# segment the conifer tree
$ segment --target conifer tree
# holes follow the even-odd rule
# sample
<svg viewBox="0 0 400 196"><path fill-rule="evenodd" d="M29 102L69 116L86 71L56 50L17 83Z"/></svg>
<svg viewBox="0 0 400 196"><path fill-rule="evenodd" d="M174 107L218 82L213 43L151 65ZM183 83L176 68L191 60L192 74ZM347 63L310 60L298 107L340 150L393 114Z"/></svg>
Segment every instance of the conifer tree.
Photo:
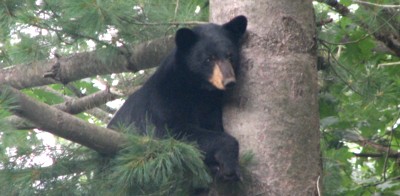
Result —
<svg viewBox="0 0 400 196"><path fill-rule="evenodd" d="M2 69L1 78L1 153L0 176L1 192L7 195L85 195L93 193L127 195L176 195L187 194L194 187L207 187L211 180L196 144L170 139L158 140L150 136L142 136L119 132L103 128L117 108L104 105L107 101L118 100L135 91L152 72L149 68L157 66L173 45L171 34L178 28L204 23L208 15L207 4L203 1L180 2L176 1L96 1L84 0L60 1L56 0L34 1L19 0L21 1L3 1L0 7L1 43L0 59ZM68 114L76 114L75 118Z"/></svg>
<svg viewBox="0 0 400 196"><path fill-rule="evenodd" d="M375 1L371 0L264 1L150 0L1 0L0 8L0 195L188 195L194 187L217 187L222 189L210 193L222 193L227 190L238 195L248 191L258 195L274 193L280 186L301 187L316 194L335 195L368 195L378 193L385 195L397 195L400 187L398 162L400 137L398 133L399 107L400 17L398 0ZM127 128L120 132L109 130L105 126L124 98L139 88L174 45L173 34L179 27L192 27L209 21L221 23L239 13L249 17L249 30L244 50L246 73L257 74L257 83L242 75L243 84L236 90L225 115L226 127L239 139L242 151L241 164L245 166L243 181L237 184L214 184L202 162L202 152L197 151L196 144L168 138L164 140L128 133ZM295 112L301 107L315 111L315 103L292 104L310 95L318 91L321 146L323 172L318 176L307 167L318 167L307 163L308 159L316 163L318 145L301 147L301 142L317 144L315 128L317 119ZM298 61L282 57L292 52L297 53ZM295 177L299 168L310 181ZM266 89L279 92L266 98ZM315 68L318 69L318 88L315 84ZM304 60L304 50L314 54ZM286 77L270 73L279 69ZM299 123L306 128L293 133ZM289 118L272 118L287 113ZM303 156L285 156L285 152L299 155ZM315 11L315 22L311 10L311 5ZM247 108L254 101L260 103ZM309 36L311 31L316 31L315 36ZM313 149L313 153L307 153L307 149ZM243 116L242 121L233 121ZM242 122L248 123L246 129ZM260 52L267 48L269 52ZM279 159L270 158L279 155Z"/></svg>

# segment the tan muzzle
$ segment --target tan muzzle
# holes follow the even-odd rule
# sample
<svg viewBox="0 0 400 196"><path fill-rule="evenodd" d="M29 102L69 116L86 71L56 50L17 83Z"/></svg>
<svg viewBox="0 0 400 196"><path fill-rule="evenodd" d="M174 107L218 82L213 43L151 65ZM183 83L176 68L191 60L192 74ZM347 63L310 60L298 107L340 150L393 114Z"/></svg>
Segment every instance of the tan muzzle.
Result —
<svg viewBox="0 0 400 196"><path fill-rule="evenodd" d="M232 66L230 62L226 61L217 61L214 66L212 74L210 78L209 77L209 82L215 87L220 90L224 90L231 87L235 84L236 80L234 71Z"/></svg>

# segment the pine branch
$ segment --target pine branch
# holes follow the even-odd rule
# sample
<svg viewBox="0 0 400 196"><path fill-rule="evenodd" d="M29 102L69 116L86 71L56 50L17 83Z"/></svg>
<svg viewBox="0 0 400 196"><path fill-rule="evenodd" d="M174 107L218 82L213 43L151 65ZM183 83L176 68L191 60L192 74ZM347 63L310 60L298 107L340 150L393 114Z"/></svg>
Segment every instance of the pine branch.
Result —
<svg viewBox="0 0 400 196"><path fill-rule="evenodd" d="M41 129L48 132L71 141L80 144L103 154L114 155L121 147L121 146L125 141L122 134L109 129L103 128L86 122L78 118L40 102L36 101L15 89L16 88L8 87L3 85L0 89L0 95L9 95L13 97L17 107L11 112L21 117L29 120L37 125Z"/></svg>
<svg viewBox="0 0 400 196"><path fill-rule="evenodd" d="M113 58L107 60L108 63L97 59L95 52L87 52L75 54L67 57L45 61L34 62L26 64L12 66L12 67L0 70L0 85L10 85L17 89L21 89L26 88L51 84L58 83L60 82L66 84L72 81L94 76L99 75L114 73L128 72L132 70L139 70L151 68L159 65L161 61L171 49L173 46L173 36L167 36L165 37L146 42L129 48L129 58L122 54L110 56ZM55 77L42 77L46 74L49 74L49 71L53 72Z"/></svg>
<svg viewBox="0 0 400 196"><path fill-rule="evenodd" d="M143 191L147 194L152 195L189 195L185 189L196 187L207 187L212 180L203 161L204 155L192 144L190 144L170 138L159 140L146 136L142 137L130 136L126 140L128 140L126 147L118 153L118 155L114 161L114 166L110 175L110 179L114 182L116 190L134 190L128 195L138 195L138 190Z"/></svg>
<svg viewBox="0 0 400 196"><path fill-rule="evenodd" d="M400 57L400 44L397 38L399 36L389 32L385 32L383 28L382 27L383 25L376 29L374 29L369 25L362 21L357 19L353 20L361 26L361 27L370 32L370 34L374 36L375 39L381 42L389 49L398 56ZM355 18L353 14L351 13L347 7L341 4L336 0L319 0L319 2L325 3L330 6L337 12L341 15L353 18ZM360 1L354 1L363 5ZM392 17L387 20L391 20L395 17ZM395 13L392 15L395 16Z"/></svg>
<svg viewBox="0 0 400 196"><path fill-rule="evenodd" d="M60 176L68 175L76 173L80 173L86 171L87 169L87 165L93 164L96 160L90 159L87 160L83 160L79 161L74 160L70 161L64 161L60 163L55 163L50 166L44 167L39 167L29 168L10 170L0 170L0 176L5 175L3 176L10 175L10 174L15 177L20 176L27 176L25 175L31 176L31 180L33 181L40 180L49 179Z"/></svg>

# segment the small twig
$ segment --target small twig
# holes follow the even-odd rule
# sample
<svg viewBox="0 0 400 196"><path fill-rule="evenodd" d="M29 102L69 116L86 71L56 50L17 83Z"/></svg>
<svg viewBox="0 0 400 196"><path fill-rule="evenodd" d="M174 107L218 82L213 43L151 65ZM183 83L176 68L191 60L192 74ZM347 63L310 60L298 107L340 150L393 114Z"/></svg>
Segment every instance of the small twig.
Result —
<svg viewBox="0 0 400 196"><path fill-rule="evenodd" d="M391 148L391 145L390 145L393 139L393 135L394 129L392 129L390 135L390 143L387 150L384 162L383 173L383 181L387 181L386 180L387 164Z"/></svg>
<svg viewBox="0 0 400 196"><path fill-rule="evenodd" d="M365 146L371 147L381 152L387 153L388 151L389 150L389 154L390 153L395 153L391 151L390 150L387 146L385 146L381 144L368 140L363 138L364 139L357 141L353 141L355 142L362 146L363 147L367 147Z"/></svg>
<svg viewBox="0 0 400 196"><path fill-rule="evenodd" d="M386 63L382 63L377 65L378 67L391 66L396 65L400 65L400 61L396 62Z"/></svg>
<svg viewBox="0 0 400 196"><path fill-rule="evenodd" d="M87 96L78 89L80 88L78 88L72 84L70 83L68 84L66 84L65 87L71 91L75 96L81 98L79 97Z"/></svg>
<svg viewBox="0 0 400 196"><path fill-rule="evenodd" d="M325 44L323 40L320 40L321 45L326 47L328 50L328 57L329 57L328 61L331 62L331 56L338 66L339 65L341 67L351 75L354 77L354 74L349 70L339 63L339 62L332 54L331 50L329 46ZM360 95L361 96L363 96L362 93L359 92L355 89L354 89L352 85L348 83L345 79L342 78L336 70L332 67L332 70L340 80L354 92Z"/></svg>
<svg viewBox="0 0 400 196"><path fill-rule="evenodd" d="M69 32L61 30L56 29L45 23L40 24L38 23L32 23L34 24L29 24L37 28L44 29L55 32L58 38L62 41L62 35L59 35L59 33L69 35L67 36L75 37L92 40L93 41L96 43L107 46L108 47L114 47L115 49L115 46L105 41L100 40L94 37L75 32ZM68 42L67 44L72 44ZM41 26L42 25L44 26Z"/></svg>
<svg viewBox="0 0 400 196"><path fill-rule="evenodd" d="M44 73L43 76L45 78L50 78L54 80L63 83L61 84L66 84L63 80L61 73L61 66L60 62L61 56L59 54L55 53L54 55L56 58L56 63L53 65L52 65L51 69Z"/></svg>
<svg viewBox="0 0 400 196"><path fill-rule="evenodd" d="M391 5L379 4L368 2L356 0L353 0L354 3L364 4L366 5L370 5L378 7L391 8L400 8L400 5Z"/></svg>
<svg viewBox="0 0 400 196"><path fill-rule="evenodd" d="M391 149L391 144L393 140L393 136L394 134L395 128L397 125L397 119L399 119L400 117L400 111L395 119L394 123L391 128L389 145L387 150L384 162L383 175L383 181L386 181L386 177L387 163Z"/></svg>
<svg viewBox="0 0 400 196"><path fill-rule="evenodd" d="M320 40L329 44L334 45L341 45L354 44L359 42L369 37L371 35L367 34L362 37L356 40L344 42L337 43L331 42L325 40L319 39Z"/></svg>
<svg viewBox="0 0 400 196"><path fill-rule="evenodd" d="M109 90L111 85L104 79L98 75L97 74L96 79L102 86L103 84L103 88L108 89Z"/></svg>
<svg viewBox="0 0 400 196"><path fill-rule="evenodd" d="M345 16L350 13L350 11L347 7L340 3L336 0L330 0L322 1L324 0L319 0L319 2L321 2L325 3L330 6L332 7L338 12L342 15Z"/></svg>
<svg viewBox="0 0 400 196"><path fill-rule="evenodd" d="M385 153L353 153L354 156L362 158L381 158L385 156ZM394 159L400 158L400 153L390 153L388 157L391 158L396 158Z"/></svg>
<svg viewBox="0 0 400 196"><path fill-rule="evenodd" d="M168 25L174 26L181 25L196 25L207 24L207 22L199 21L189 21L185 22L160 22L146 23L134 22L130 24L139 25L155 26Z"/></svg>
<svg viewBox="0 0 400 196"><path fill-rule="evenodd" d="M377 181L379 182L375 182L368 184L367 184L361 186L365 188L366 187L377 186L381 184L385 183L385 181ZM388 180L396 180L396 181L400 179L400 176L396 176L396 177L391 178Z"/></svg>
<svg viewBox="0 0 400 196"><path fill-rule="evenodd" d="M317 179L317 190L318 196L321 196L320 185L319 184L320 178L320 174Z"/></svg>
<svg viewBox="0 0 400 196"><path fill-rule="evenodd" d="M174 15L174 20L176 20L176 18L179 6L179 0L176 0L176 5Z"/></svg>
<svg viewBox="0 0 400 196"><path fill-rule="evenodd" d="M328 18L328 19L321 20L316 23L316 26L319 27L330 23L334 21L333 20L332 18Z"/></svg>
<svg viewBox="0 0 400 196"><path fill-rule="evenodd" d="M162 25L171 26L186 25L190 26L197 25L206 24L209 22L199 21L190 21L172 22L138 22L138 20L132 20L128 18L124 17L120 17L119 19L129 24L137 25L150 26L164 26Z"/></svg>

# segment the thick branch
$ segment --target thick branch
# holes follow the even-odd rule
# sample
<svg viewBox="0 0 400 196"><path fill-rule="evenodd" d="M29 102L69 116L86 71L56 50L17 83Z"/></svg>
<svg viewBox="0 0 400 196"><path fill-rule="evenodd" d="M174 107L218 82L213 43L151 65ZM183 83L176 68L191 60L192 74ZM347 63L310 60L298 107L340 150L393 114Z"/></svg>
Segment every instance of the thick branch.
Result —
<svg viewBox="0 0 400 196"><path fill-rule="evenodd" d="M80 144L103 154L112 155L116 153L121 147L121 146L125 141L122 134L109 129L103 128L86 122L80 119L40 102L36 101L13 88L8 88L3 85L0 89L0 95L6 94L13 97L17 106L12 112L19 116L27 119L33 122L43 130L66 139Z"/></svg>
<svg viewBox="0 0 400 196"><path fill-rule="evenodd" d="M105 63L97 58L95 52L89 52L79 53L68 57L64 57L47 61L34 62L27 64L17 65L10 68L2 69L0 71L0 85L10 85L17 89L21 89L26 88L51 84L61 82L65 84L69 82L97 75L126 72L133 70L141 70L157 66L170 50L173 46L173 36L167 36L155 40L140 44L129 49L131 52L128 58L124 55L120 54L112 57L114 59L110 59L106 62L112 62L109 64ZM49 71L58 73L52 74L57 76L58 81L50 77L44 77Z"/></svg>
<svg viewBox="0 0 400 196"><path fill-rule="evenodd" d="M64 97L69 100L65 102L51 106L65 112L72 114L77 114L93 108L104 104L119 97L119 96L112 93L108 90L104 90L81 98L76 99ZM36 127L38 126L31 124L33 123L28 122L24 119L17 116L11 116L6 119L12 126L18 129L24 129L22 130L38 128Z"/></svg>

